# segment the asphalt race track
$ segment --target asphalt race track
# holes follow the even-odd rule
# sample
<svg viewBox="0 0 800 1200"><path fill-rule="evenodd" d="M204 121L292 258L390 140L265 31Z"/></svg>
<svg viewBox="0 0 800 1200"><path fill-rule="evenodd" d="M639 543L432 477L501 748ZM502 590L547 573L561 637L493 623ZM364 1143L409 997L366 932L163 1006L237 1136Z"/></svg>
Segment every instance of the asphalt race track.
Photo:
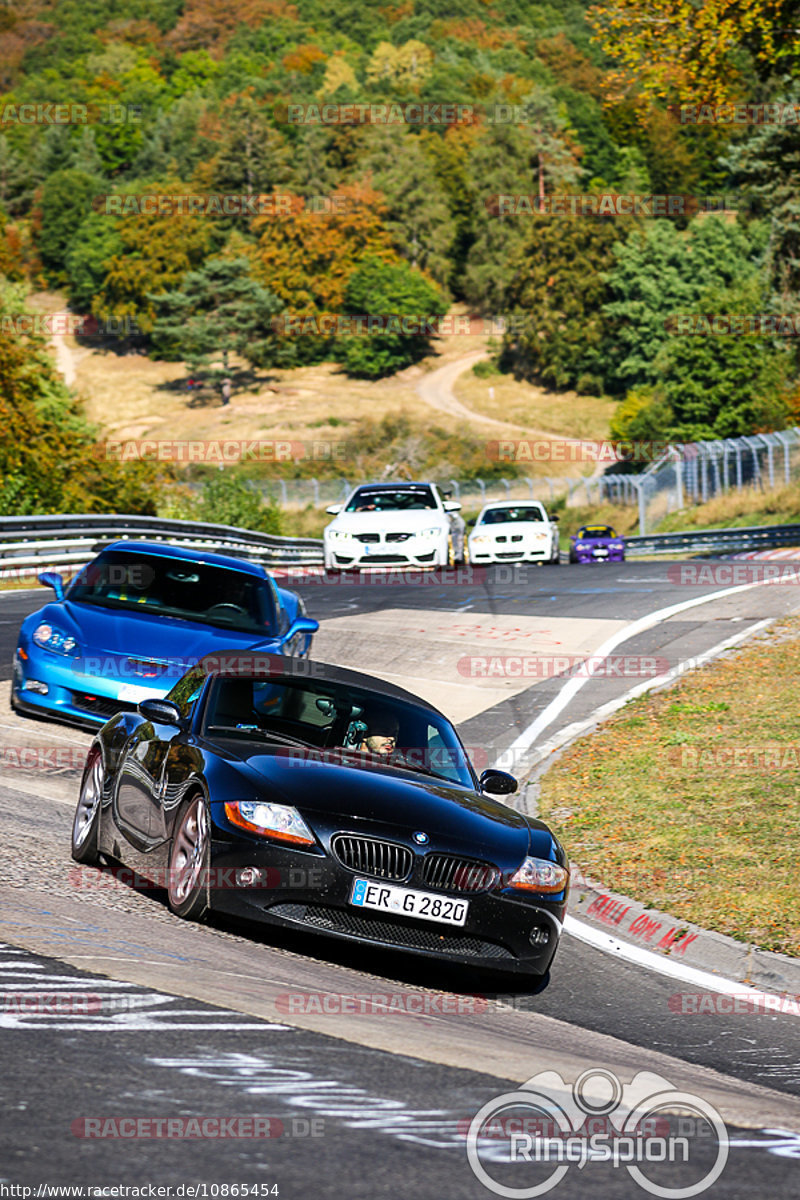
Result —
<svg viewBox="0 0 800 1200"><path fill-rule="evenodd" d="M467 1129L481 1106L543 1071L558 1072L566 1087L584 1073L606 1071L625 1084L646 1070L719 1111L730 1141L727 1164L704 1196L800 1195L800 1020L789 1014L683 1015L669 998L692 986L602 953L565 934L548 985L538 991L399 956L245 928L216 920L205 926L187 925L168 913L161 893L136 891L111 873L78 868L69 857L69 833L85 733L11 715L5 683L0 698L0 847L0 973L4 1119L0 1135L1 1185L103 1184L188 1185L278 1185L280 1197L490 1197L467 1162ZM533 748L641 684L644 662L674 669L800 608L795 586L730 586L728 578L690 583L677 563L628 563L617 565L454 572L413 582L291 580L321 623L314 657L370 671L423 694L452 716L472 754L500 761L514 743L521 764L533 732ZM563 1197L654 1195L619 1163L592 1161L568 1168L551 1193ZM40 589L0 595L0 679L7 679L19 621L48 598ZM552 673L565 657L597 654L626 656L635 669L566 683ZM242 1119L241 1135L164 1134L171 1120ZM493 1161L497 1180L528 1193L544 1168ZM667 1161L650 1175L668 1190L692 1184L685 1165ZM691 1161L698 1178L714 1164L710 1145ZM517 663L535 658L542 666L536 678L521 676ZM52 998L36 1012L24 1004L25 993Z"/></svg>

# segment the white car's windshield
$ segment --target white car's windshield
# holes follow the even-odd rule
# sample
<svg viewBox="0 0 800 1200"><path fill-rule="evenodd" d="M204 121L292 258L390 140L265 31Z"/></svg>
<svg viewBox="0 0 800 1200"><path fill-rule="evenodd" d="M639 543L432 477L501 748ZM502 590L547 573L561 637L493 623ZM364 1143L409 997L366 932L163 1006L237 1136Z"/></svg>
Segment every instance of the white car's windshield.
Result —
<svg viewBox="0 0 800 1200"><path fill-rule="evenodd" d="M350 500L346 507L346 512L435 510L438 506L430 488L426 486L410 487L359 489Z"/></svg>
<svg viewBox="0 0 800 1200"><path fill-rule="evenodd" d="M499 524L511 522L543 522L547 519L542 508L535 505L495 508L487 510L483 515L479 523L487 525L492 524Z"/></svg>

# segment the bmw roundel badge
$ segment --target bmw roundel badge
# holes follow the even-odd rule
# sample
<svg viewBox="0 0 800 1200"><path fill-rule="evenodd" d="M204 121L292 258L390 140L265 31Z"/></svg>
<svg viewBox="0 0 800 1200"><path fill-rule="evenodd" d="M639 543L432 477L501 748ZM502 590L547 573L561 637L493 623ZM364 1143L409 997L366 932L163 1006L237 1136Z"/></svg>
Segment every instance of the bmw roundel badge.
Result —
<svg viewBox="0 0 800 1200"><path fill-rule="evenodd" d="M428 835L422 831L418 831L413 834L413 839L417 845L424 845L428 843L429 839Z"/></svg>

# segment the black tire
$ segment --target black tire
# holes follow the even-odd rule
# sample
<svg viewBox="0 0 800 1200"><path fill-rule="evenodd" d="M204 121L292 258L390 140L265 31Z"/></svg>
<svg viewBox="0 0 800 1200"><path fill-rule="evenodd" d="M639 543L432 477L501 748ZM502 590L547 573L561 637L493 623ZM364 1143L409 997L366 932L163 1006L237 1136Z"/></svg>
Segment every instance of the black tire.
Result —
<svg viewBox="0 0 800 1200"><path fill-rule="evenodd" d="M570 551L569 556L569 560L570 564L577 564L578 560L577 555L572 551Z"/></svg>
<svg viewBox="0 0 800 1200"><path fill-rule="evenodd" d="M100 858L98 847L104 774L101 752L97 751L88 759L84 772L72 827L71 853L73 860L82 864L95 866L99 864Z"/></svg>
<svg viewBox="0 0 800 1200"><path fill-rule="evenodd" d="M209 909L208 890L208 876L210 860L210 833L208 815L204 797L198 793L187 800L177 820L170 851L167 887L168 904L172 912L186 920L200 920Z"/></svg>

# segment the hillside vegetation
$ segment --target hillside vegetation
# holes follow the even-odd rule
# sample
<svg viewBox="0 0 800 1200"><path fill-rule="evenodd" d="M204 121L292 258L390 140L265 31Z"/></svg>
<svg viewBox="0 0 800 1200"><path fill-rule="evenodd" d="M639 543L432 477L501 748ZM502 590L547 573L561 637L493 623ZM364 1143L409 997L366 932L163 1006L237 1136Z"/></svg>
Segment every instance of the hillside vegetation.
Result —
<svg viewBox="0 0 800 1200"><path fill-rule="evenodd" d="M430 358L442 320L454 303L477 319L507 319L495 366L509 379L553 395L604 397L616 406L611 433L641 439L733 436L795 422L800 408L796 336L800 251L796 218L800 123L784 118L796 89L798 36L791 0L710 0L695 8L680 0L549 0L464 0L456 12L443 0L404 0L376 7L351 0L248 0L237 6L214 0L30 0L23 6L0 5L0 285L4 314L14 309L13 285L63 289L73 313L92 316L83 342L165 361L207 380L210 396L233 363L235 389L246 389L268 373L336 363L352 381L387 379ZM41 484L16 457L12 511L47 504ZM35 375L40 361L14 322L0 326L7 362L24 352ZM43 420L74 425L70 398L52 393ZM115 504L137 504L135 491L104 492L87 476L87 494ZM707 319L711 313L746 319L728 336ZM653 17L671 29L670 39L652 42ZM0 495L10 497L8 466Z"/></svg>

